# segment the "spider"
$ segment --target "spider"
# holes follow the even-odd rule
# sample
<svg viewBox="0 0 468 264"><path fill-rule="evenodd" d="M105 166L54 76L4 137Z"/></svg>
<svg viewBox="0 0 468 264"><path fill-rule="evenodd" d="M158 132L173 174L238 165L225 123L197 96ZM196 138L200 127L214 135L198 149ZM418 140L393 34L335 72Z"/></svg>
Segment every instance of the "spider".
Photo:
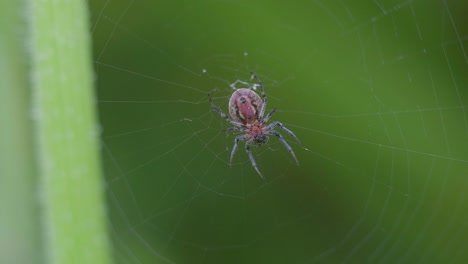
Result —
<svg viewBox="0 0 468 264"><path fill-rule="evenodd" d="M266 124L276 111L275 107L264 117L267 101L267 97L261 80L253 73L251 73L251 78L256 80L261 93L261 97L251 89L245 88L236 89L231 96L229 103L229 110L230 118L217 106L214 103L210 95L208 95L212 108L223 118L228 122L234 126L226 130L229 131L239 131L245 133L235 138L230 157L230 166L234 156L237 152L239 141L246 140L245 149L253 167L262 179L264 178L257 165L250 148L252 144L258 146L268 142L268 135L275 135L292 156L299 166L299 163L293 150L280 133L274 130L278 126L289 135L295 139L301 146L302 144L292 131L287 128L280 122L273 122L268 125ZM247 82L237 81L235 83L240 82L247 85Z"/></svg>

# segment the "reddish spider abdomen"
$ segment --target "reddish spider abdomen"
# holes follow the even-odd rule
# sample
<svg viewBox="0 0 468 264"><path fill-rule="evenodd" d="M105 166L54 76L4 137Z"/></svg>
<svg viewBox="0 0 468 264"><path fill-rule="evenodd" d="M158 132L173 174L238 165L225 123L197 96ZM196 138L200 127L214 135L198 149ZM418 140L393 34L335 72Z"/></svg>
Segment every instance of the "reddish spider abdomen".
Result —
<svg viewBox="0 0 468 264"><path fill-rule="evenodd" d="M239 102L238 106L239 116L240 114L241 118L245 120L245 123L251 123L255 121L257 119L256 110L250 103L240 104Z"/></svg>
<svg viewBox="0 0 468 264"><path fill-rule="evenodd" d="M249 89L245 88L240 88L235 91L232 95L230 99L229 108L229 112L233 119L241 122L245 124L251 124L257 121L258 115L258 108L262 102L259 96L253 91Z"/></svg>

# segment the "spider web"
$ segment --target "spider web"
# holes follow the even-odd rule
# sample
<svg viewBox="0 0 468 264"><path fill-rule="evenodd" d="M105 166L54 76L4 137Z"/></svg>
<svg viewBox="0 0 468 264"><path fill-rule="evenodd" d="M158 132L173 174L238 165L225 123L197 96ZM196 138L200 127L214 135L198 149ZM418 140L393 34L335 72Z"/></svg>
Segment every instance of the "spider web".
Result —
<svg viewBox="0 0 468 264"><path fill-rule="evenodd" d="M236 1L101 1L90 1L98 102L102 131L102 152L109 205L109 221L116 263L463 263L467 261L468 223L466 192L468 185L468 90L468 29L463 19L468 6L462 1L299 1L295 3ZM268 101L267 112L274 107L279 108L270 121L280 121L297 135L304 147L279 129L298 156L300 167L274 136L267 144L252 150L258 165L266 179L260 179L241 146L230 168L229 157L235 135L222 130L231 126L211 109L207 96L211 93L216 104L227 113L227 103L233 89L229 86L237 80L251 83L250 71L255 72L264 83Z"/></svg>

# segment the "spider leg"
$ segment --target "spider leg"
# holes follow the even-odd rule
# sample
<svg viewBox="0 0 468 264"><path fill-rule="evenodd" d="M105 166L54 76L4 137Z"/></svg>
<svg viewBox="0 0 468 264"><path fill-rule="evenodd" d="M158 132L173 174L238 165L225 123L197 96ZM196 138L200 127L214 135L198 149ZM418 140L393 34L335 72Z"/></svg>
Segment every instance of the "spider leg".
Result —
<svg viewBox="0 0 468 264"><path fill-rule="evenodd" d="M261 95L264 101L266 102L266 94L264 90L263 82L257 77L255 73L251 72L251 76L252 76L251 78L255 79L258 83L260 87L261 93Z"/></svg>
<svg viewBox="0 0 468 264"><path fill-rule="evenodd" d="M256 162L250 149L251 143L249 142L247 142L245 146L245 148L250 160L253 167L262 179L264 179L263 175L262 174L258 168Z"/></svg>
<svg viewBox="0 0 468 264"><path fill-rule="evenodd" d="M289 135L292 137L302 146L302 143L300 141L292 131L288 129L280 122L276 122L278 121L272 123L267 127L270 131L277 127L279 127L283 130Z"/></svg>
<svg viewBox="0 0 468 264"><path fill-rule="evenodd" d="M295 160L297 164L298 166L299 164L298 160L293 150L285 140L282 135L278 132L273 130L270 130L269 133L273 135L277 136L283 145L291 154Z"/></svg>
<svg viewBox="0 0 468 264"><path fill-rule="evenodd" d="M278 109L274 108L264 117L266 118L263 118L262 123L264 124L268 122L268 121L271 117L276 111Z"/></svg>
<svg viewBox="0 0 468 264"><path fill-rule="evenodd" d="M245 135L240 135L236 137L234 141L234 145L232 150L231 153L230 157L230 161L229 165L231 166L233 158L237 151L239 141L242 140L244 140L249 136Z"/></svg>
<svg viewBox="0 0 468 264"><path fill-rule="evenodd" d="M210 95L208 93L209 100L213 109L224 119L228 122L237 127L241 127L242 125L242 123L238 122L235 121L230 119L219 107L215 105Z"/></svg>
<svg viewBox="0 0 468 264"><path fill-rule="evenodd" d="M247 86L251 85L247 82L239 80L236 80L234 83L230 84L230 87L235 90L237 89L236 86L237 83L240 83L246 86Z"/></svg>
<svg viewBox="0 0 468 264"><path fill-rule="evenodd" d="M229 132L238 131L243 132L247 132L247 130L243 128L235 126L234 127L230 127L223 130L224 131Z"/></svg>
<svg viewBox="0 0 468 264"><path fill-rule="evenodd" d="M266 109L267 101L267 97L264 89L263 82L257 77L255 73L251 72L251 78L256 80L258 83L260 87L261 94L263 102L261 106L260 112L258 116L260 121L262 120Z"/></svg>

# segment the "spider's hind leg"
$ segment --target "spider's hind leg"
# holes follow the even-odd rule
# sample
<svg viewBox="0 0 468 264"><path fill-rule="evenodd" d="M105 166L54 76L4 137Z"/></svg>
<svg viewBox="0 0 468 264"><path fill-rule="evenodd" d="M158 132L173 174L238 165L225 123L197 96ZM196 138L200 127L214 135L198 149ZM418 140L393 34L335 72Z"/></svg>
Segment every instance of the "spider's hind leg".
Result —
<svg viewBox="0 0 468 264"><path fill-rule="evenodd" d="M260 111L258 116L260 121L262 120L265 113L267 102L267 97L264 89L263 82L259 79L255 73L251 72L251 79L255 79L259 85L262 98L262 103Z"/></svg>
<svg viewBox="0 0 468 264"><path fill-rule="evenodd" d="M235 126L240 127L244 126L242 124L242 123L235 121L231 119L216 105L214 103L210 94L208 94L208 97L211 104L213 110L214 110L224 119L228 122Z"/></svg>
<svg viewBox="0 0 468 264"><path fill-rule="evenodd" d="M245 146L245 148L250 160L253 167L262 179L264 179L263 175L262 174L258 168L258 167L252 153L250 149L251 143L249 142L247 142Z"/></svg>
<svg viewBox="0 0 468 264"><path fill-rule="evenodd" d="M278 109L274 108L261 120L263 124L267 123L271 117L276 111Z"/></svg>
<svg viewBox="0 0 468 264"><path fill-rule="evenodd" d="M242 132L246 132L246 129L244 128L239 127L235 126L234 127L230 127L225 129L223 129L223 131L228 132L234 132L238 131Z"/></svg>
<svg viewBox="0 0 468 264"><path fill-rule="evenodd" d="M234 145L232 150L231 153L230 158L230 162L229 164L231 167L232 163L233 158L237 151L238 147L238 145L239 141L244 140L248 137L245 135L240 135L236 137L234 141Z"/></svg>
<svg viewBox="0 0 468 264"><path fill-rule="evenodd" d="M266 102L266 94L264 90L263 82L259 79L255 73L251 72L251 78L256 80L258 84L260 87L261 95L264 102Z"/></svg>

